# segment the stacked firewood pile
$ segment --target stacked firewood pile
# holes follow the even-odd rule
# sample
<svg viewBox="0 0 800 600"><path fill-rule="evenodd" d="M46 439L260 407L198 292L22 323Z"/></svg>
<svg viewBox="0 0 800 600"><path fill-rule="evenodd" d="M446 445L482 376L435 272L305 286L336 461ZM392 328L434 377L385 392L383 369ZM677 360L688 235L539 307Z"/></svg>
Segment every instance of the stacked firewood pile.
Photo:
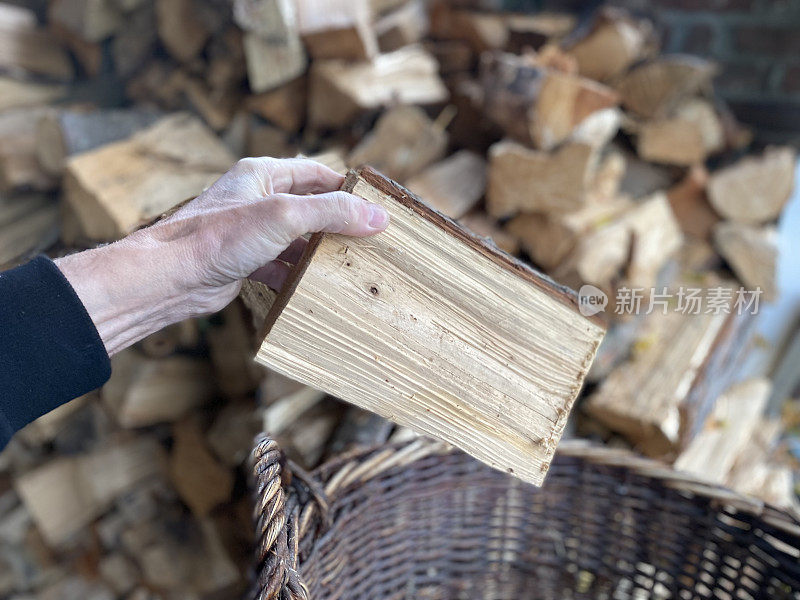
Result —
<svg viewBox="0 0 800 600"><path fill-rule="evenodd" d="M575 419L574 434L627 446L784 507L795 504L791 466L782 458L781 423L763 416L772 385L764 378L740 379L739 366L755 343L752 312L736 310L737 289L761 290L760 302L775 298L776 221L793 188L795 155L791 148L751 149L751 136L713 95L714 64L695 57L662 55L651 23L617 9L602 9L580 27L573 15L491 13L416 0L53 0L42 14L0 2L0 268L10 267L41 251L57 255L120 238L202 190L243 155L310 156L340 171L367 163L408 187L431 205L566 284L605 295L609 329ZM102 389L48 414L21 432L0 456L0 598L216 598L237 595L246 585L251 529L245 462L254 434L265 428L277 437L292 459L308 468L354 444L377 443L411 433L254 365L256 327L274 295L253 283L243 293L252 312L239 300L217 315L172 326L114 357L112 378ZM679 308L682 288L699 288L705 303L697 314ZM638 291L641 310L615 310ZM713 294L726 301L709 310Z"/></svg>

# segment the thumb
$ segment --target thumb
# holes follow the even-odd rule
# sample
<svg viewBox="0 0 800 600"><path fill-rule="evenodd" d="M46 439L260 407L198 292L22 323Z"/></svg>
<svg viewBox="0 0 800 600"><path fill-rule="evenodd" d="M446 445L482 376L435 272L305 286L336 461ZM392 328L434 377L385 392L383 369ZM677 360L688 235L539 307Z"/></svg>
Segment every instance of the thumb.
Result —
<svg viewBox="0 0 800 600"><path fill-rule="evenodd" d="M328 193L303 196L285 194L274 195L275 200L287 209L283 212L286 220L285 225L296 237L311 232L321 232L338 233L354 236L369 236L383 231L389 223L389 216L385 209L379 205L368 202L362 198L343 191L336 191Z"/></svg>

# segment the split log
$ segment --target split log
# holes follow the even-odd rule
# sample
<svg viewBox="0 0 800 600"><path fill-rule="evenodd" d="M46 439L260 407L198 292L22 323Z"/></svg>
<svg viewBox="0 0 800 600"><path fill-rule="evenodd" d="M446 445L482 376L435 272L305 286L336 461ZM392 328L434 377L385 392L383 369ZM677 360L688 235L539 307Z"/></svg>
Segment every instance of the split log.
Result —
<svg viewBox="0 0 800 600"><path fill-rule="evenodd" d="M297 0L297 14L298 30L309 55L314 59L331 59L364 60L373 58L378 53L378 44L375 31L372 26L371 6L369 0Z"/></svg>
<svg viewBox="0 0 800 600"><path fill-rule="evenodd" d="M716 73L716 66L711 62L697 57L681 55L665 55L635 67L626 73L616 84L615 88L619 93L624 107L645 118L665 117L683 100L695 95L710 85L711 80Z"/></svg>
<svg viewBox="0 0 800 600"><path fill-rule="evenodd" d="M48 20L69 30L75 35L88 42L99 42L111 36L123 27L125 21L123 14L113 0L54 0L49 4L48 13Z"/></svg>
<svg viewBox="0 0 800 600"><path fill-rule="evenodd" d="M686 166L701 164L705 159L707 154L701 133L694 123L681 118L671 118L659 120L648 121L637 128L637 153L644 160L659 163Z"/></svg>
<svg viewBox="0 0 800 600"><path fill-rule="evenodd" d="M788 147L773 147L766 150L762 156L744 158L732 165L713 173L708 184L708 193L711 204L718 213L724 218L748 224L758 224L773 220L778 216L791 194L794 187L796 156L795 151Z"/></svg>
<svg viewBox="0 0 800 600"><path fill-rule="evenodd" d="M262 371L252 360L255 349L250 328L245 320L244 309L239 303L232 302L219 315L223 322L219 325L213 324L206 333L210 356L219 390L228 398L236 398L251 395L255 390L262 375Z"/></svg>
<svg viewBox="0 0 800 600"><path fill-rule="evenodd" d="M567 45L567 52L577 60L580 74L588 78L600 81L608 81L623 73L632 65L653 53L658 48L652 23L644 19L634 19L626 11L611 7L605 7L596 14L588 31L580 38Z"/></svg>
<svg viewBox="0 0 800 600"><path fill-rule="evenodd" d="M13 6L4 3L0 8L0 71L9 71L13 73L28 72L62 81L70 81L74 75L74 68L67 53L55 37L45 30L38 27L35 13L25 8Z"/></svg>
<svg viewBox="0 0 800 600"><path fill-rule="evenodd" d="M603 326L578 314L574 296L427 207L402 188L368 168L349 173L344 189L385 206L392 219L385 233L363 241L334 235L315 235L268 317L267 334L256 358L260 363L394 421L448 441L489 464L508 471L529 482L541 484L580 384L603 334ZM490 348L515 347L514 355L493 352L482 340L488 331L507 342ZM343 355L341 342L347 338L363 350ZM330 334L309 337L311 329ZM474 322L464 315L480 315ZM519 327L527 318L531 325ZM507 410L495 410L501 403Z"/></svg>
<svg viewBox="0 0 800 600"><path fill-rule="evenodd" d="M706 193L706 189L708 181L708 173L704 166L698 165L691 168L682 180L670 188L667 192L667 196L674 215L684 233L701 240L710 240L713 228L720 220L709 204Z"/></svg>
<svg viewBox="0 0 800 600"><path fill-rule="evenodd" d="M675 177L672 170L662 165L657 165L645 162L635 154L626 150L619 145L612 143L610 148L621 153L625 161L625 172L619 186L619 193L634 198L640 198L670 187L674 182Z"/></svg>
<svg viewBox="0 0 800 600"><path fill-rule="evenodd" d="M188 62L197 57L204 47L209 38L210 32L203 22L198 17L192 0L156 0L155 4L159 37L171 56L182 62Z"/></svg>
<svg viewBox="0 0 800 600"><path fill-rule="evenodd" d="M209 363L200 359L177 355L159 359L146 358L131 348L112 357L112 376L102 389L103 400L111 409L120 425L125 428L136 428L160 423L177 421L192 410L210 401L216 395Z"/></svg>
<svg viewBox="0 0 800 600"><path fill-rule="evenodd" d="M759 288L763 291L762 299L768 301L774 300L777 296L776 275L778 256L778 237L776 229L772 226L756 226L733 222L722 222L715 226L713 234L714 244L720 253L746 288L753 290Z"/></svg>
<svg viewBox="0 0 800 600"><path fill-rule="evenodd" d="M30 189L38 191L49 191L57 186L57 179L43 170L36 156L36 131L39 120L53 109L44 106L15 109L0 113L0 191L10 191L18 189Z"/></svg>
<svg viewBox="0 0 800 600"><path fill-rule="evenodd" d="M62 544L106 510L114 499L144 479L163 472L165 460L163 450L155 440L142 437L127 441L109 440L108 444L90 453L69 457L57 458L19 477L15 483L15 488L47 542L55 546Z"/></svg>
<svg viewBox="0 0 800 600"><path fill-rule="evenodd" d="M474 234L491 242L501 250L511 255L515 255L519 252L520 246L518 240L513 236L509 234L497 225L496 221L483 212L472 212L460 218L459 223Z"/></svg>
<svg viewBox="0 0 800 600"><path fill-rule="evenodd" d="M320 163L345 176L348 170L348 169L342 152L335 149L307 156L309 159ZM298 155L298 157L302 157L302 155Z"/></svg>
<svg viewBox="0 0 800 600"><path fill-rule="evenodd" d="M244 401L226 404L216 416L206 436L207 441L214 454L225 464L232 468L241 465L251 452L254 438L262 429L261 416L250 398Z"/></svg>
<svg viewBox="0 0 800 600"><path fill-rule="evenodd" d="M55 243L59 236L59 208L52 198L38 194L25 194L10 198L0 197L0 268L6 268L23 261L44 250Z"/></svg>
<svg viewBox="0 0 800 600"><path fill-rule="evenodd" d="M299 36L296 32L284 41L278 42L265 39L254 32L247 32L243 40L249 84L252 92L261 93L278 87L298 77L306 70L307 58Z"/></svg>
<svg viewBox="0 0 800 600"><path fill-rule="evenodd" d="M115 141L127 138L138 131L151 125L160 117L159 113L146 109L113 109L87 112L72 110L46 113L38 122L36 137L36 155L42 167L52 174L59 174L64 170L67 159L73 155L82 153Z"/></svg>
<svg viewBox="0 0 800 600"><path fill-rule="evenodd" d="M574 143L565 145L552 153L533 150L511 141L503 141L495 144L489 149L489 165L487 195L487 211L492 217L500 218L520 212L564 212L578 209L585 204L588 189L593 177L597 162L597 154L589 144Z"/></svg>
<svg viewBox="0 0 800 600"><path fill-rule="evenodd" d="M317 61L312 65L309 104L309 120L313 126L323 128L335 128L345 126L360 114L381 108L393 103L429 105L444 102L448 97L448 92L438 75L436 61L429 53L417 46L410 46L391 53L380 55L370 62L351 63L339 60Z"/></svg>
<svg viewBox="0 0 800 600"><path fill-rule="evenodd" d="M291 133L297 132L303 125L305 118L305 107L307 91L307 82L305 77L298 77L292 81L270 91L248 97L246 104L249 110L273 123L285 131Z"/></svg>
<svg viewBox="0 0 800 600"><path fill-rule="evenodd" d="M266 40L274 42L285 42L290 38L297 35L297 12L293 2L285 0L233 0L233 19L242 30L255 33Z"/></svg>
<svg viewBox="0 0 800 600"><path fill-rule="evenodd" d="M376 21L375 30L378 40L378 46L382 52L390 52L415 43L421 42L429 28L429 18L425 4L420 0L410 0L395 10L381 17Z"/></svg>
<svg viewBox="0 0 800 600"><path fill-rule="evenodd" d="M393 423L378 415L354 406L348 406L342 420L333 433L327 445L326 454L329 458L334 458L358 448L372 448L386 443L395 427Z"/></svg>
<svg viewBox="0 0 800 600"><path fill-rule="evenodd" d="M706 153L709 156L724 150L726 146L726 135L723 123L717 111L711 102L702 98L689 98L678 105L674 112L674 116L694 124L700 133Z"/></svg>
<svg viewBox="0 0 800 600"><path fill-rule="evenodd" d="M296 156L298 152L298 148L295 142L288 137L284 131L269 124L264 124L251 127L247 134L246 156L266 156L280 158L288 158Z"/></svg>
<svg viewBox="0 0 800 600"><path fill-rule="evenodd" d="M263 420L263 430L274 436L279 436L289 428L306 412L316 406L325 397L325 393L302 385L299 389L283 397L276 400L264 411Z"/></svg>
<svg viewBox="0 0 800 600"><path fill-rule="evenodd" d="M502 49L506 45L508 38L507 20L503 15L496 13L485 13L459 9L451 7L447 2L437 2L430 8L430 24L431 34L435 39L458 40L468 43L474 53L479 54L485 51Z"/></svg>
<svg viewBox="0 0 800 600"><path fill-rule="evenodd" d="M509 52L520 54L530 49L537 50L546 45L558 43L575 28L576 20L575 16L567 13L553 13L542 12L533 14L510 14L507 18L508 34L505 49Z"/></svg>
<svg viewBox="0 0 800 600"><path fill-rule="evenodd" d="M48 27L51 33L74 55L81 67L84 73L90 77L97 77L101 72L104 51L102 43L87 40L70 28L56 21L50 20Z"/></svg>
<svg viewBox="0 0 800 600"><path fill-rule="evenodd" d="M674 466L677 470L691 473L718 484L725 483L735 462L746 448L760 422L760 417L764 410L771 387L768 380L758 378L748 380L734 385L718 398L704 429L676 459Z"/></svg>
<svg viewBox="0 0 800 600"><path fill-rule="evenodd" d="M184 114L177 114L165 118L127 140L109 144L89 152L72 157L67 164L65 183L65 198L70 207L74 210L85 236L95 240L116 240L183 201L199 194L233 164L234 158L220 141L197 119Z"/></svg>
<svg viewBox="0 0 800 600"><path fill-rule="evenodd" d="M20 81L8 77L0 76L0 112L15 108L30 107L54 103L63 97L67 91L63 85Z"/></svg>
<svg viewBox="0 0 800 600"><path fill-rule="evenodd" d="M422 198L437 210L454 219L459 219L471 210L483 196L487 181L487 162L479 155L467 150L462 150L429 167L406 182L409 190Z"/></svg>
<svg viewBox="0 0 800 600"><path fill-rule="evenodd" d="M374 128L353 150L346 161L352 167L368 165L384 173L389 177L403 182L423 169L443 157L447 146L447 135L440 125L428 118L424 111L414 106L400 106L388 109L379 119Z"/></svg>
<svg viewBox="0 0 800 600"><path fill-rule="evenodd" d="M174 440L169 460L169 469L172 482L184 503L190 508L193 514L199 518L206 516L215 507L230 499L234 482L232 473L213 456L207 446L202 432L194 419L188 419L176 424L173 428Z"/></svg>
<svg viewBox="0 0 800 600"><path fill-rule="evenodd" d="M202 117L208 126L218 132L226 128L232 121L240 102L240 96L237 91L223 89L215 90L199 78L191 77L184 81L183 89L188 102Z"/></svg>

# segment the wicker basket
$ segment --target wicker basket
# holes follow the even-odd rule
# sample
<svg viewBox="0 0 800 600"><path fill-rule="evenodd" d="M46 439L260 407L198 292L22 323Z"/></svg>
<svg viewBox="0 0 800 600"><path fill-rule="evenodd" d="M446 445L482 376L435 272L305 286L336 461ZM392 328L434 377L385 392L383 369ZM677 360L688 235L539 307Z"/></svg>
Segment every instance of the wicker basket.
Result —
<svg viewBox="0 0 800 600"><path fill-rule="evenodd" d="M286 466L276 442L262 436L253 451L258 545L254 595L258 599L369 600L412 599L418 600L473 599L499 600L592 598L627 599L641 598L800 599L800 523L788 514L720 488L689 479L657 463L621 451L563 442L543 488L537 489L479 463L464 454L424 439L352 453L326 464L310 475Z"/></svg>

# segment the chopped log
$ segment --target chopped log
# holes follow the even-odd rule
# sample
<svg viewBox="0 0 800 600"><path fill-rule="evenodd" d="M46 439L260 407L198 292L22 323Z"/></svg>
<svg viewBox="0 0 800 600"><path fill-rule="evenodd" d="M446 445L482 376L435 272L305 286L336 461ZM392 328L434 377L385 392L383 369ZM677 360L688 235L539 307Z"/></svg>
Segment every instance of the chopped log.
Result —
<svg viewBox="0 0 800 600"><path fill-rule="evenodd" d="M49 544L58 547L107 509L114 499L142 480L163 472L165 459L162 447L152 438L141 437L129 441L111 440L104 446L90 453L70 457L56 458L18 478L15 483L15 488L32 516L40 531Z"/></svg>
<svg viewBox="0 0 800 600"><path fill-rule="evenodd" d="M745 287L750 290L761 289L763 293L761 298L767 302L777 298L776 275L778 256L778 234L774 226L756 226L733 222L722 222L715 226L713 234L715 246Z"/></svg>
<svg viewBox="0 0 800 600"><path fill-rule="evenodd" d="M487 180L487 163L481 156L468 150L462 150L429 167L408 181L407 185L410 191L422 198L437 210L454 219L459 219L471 210L483 196Z"/></svg>
<svg viewBox="0 0 800 600"><path fill-rule="evenodd" d="M617 108L607 108L598 110L590 114L573 129L568 139L573 142L586 143L598 149L603 149L616 135L619 129L623 119L622 111Z"/></svg>
<svg viewBox="0 0 800 600"><path fill-rule="evenodd" d="M15 109L0 113L0 192L21 189L30 189L38 191L48 191L54 189L58 182L53 176L43 170L36 157L36 132L38 121L52 109L45 106Z"/></svg>
<svg viewBox="0 0 800 600"><path fill-rule="evenodd" d="M50 173L59 174L63 172L68 158L73 155L82 153L115 141L127 138L158 120L159 113L146 109L112 109L87 112L74 110L46 113L39 121L37 127L36 154L40 164Z"/></svg>
<svg viewBox="0 0 800 600"><path fill-rule="evenodd" d="M468 43L473 52L479 54L485 51L502 49L506 45L508 38L508 29L506 17L496 13L485 13L459 9L451 7L447 2L437 2L430 8L430 27L432 36L437 39L452 40L458 40Z"/></svg>
<svg viewBox="0 0 800 600"><path fill-rule="evenodd" d="M328 457L334 458L357 448L372 448L386 443L395 427L393 423L377 415L354 406L348 406L341 422L336 428L327 445L326 453Z"/></svg>
<svg viewBox="0 0 800 600"><path fill-rule="evenodd" d="M518 240L499 227L494 219L482 212L472 212L460 218L459 223L474 234L491 242L501 250L509 254L514 255L518 253L520 248Z"/></svg>
<svg viewBox="0 0 800 600"><path fill-rule="evenodd" d="M260 125L256 124L247 133L247 142L245 155L250 156L264 156L280 158L288 158L296 156L298 152L298 148L295 142L282 130L271 125L267 124Z"/></svg>
<svg viewBox="0 0 800 600"><path fill-rule="evenodd" d="M223 321L220 325L213 324L206 333L210 356L219 390L228 398L237 398L251 395L257 387L263 371L252 360L255 348L250 328L245 320L244 309L239 303L232 302L219 315Z"/></svg>
<svg viewBox="0 0 800 600"><path fill-rule="evenodd" d="M171 479L182 500L198 518L206 516L213 508L230 499L233 486L233 474L213 456L207 446L202 432L195 419L188 419L175 424L173 431L174 441L169 461L169 467Z"/></svg>
<svg viewBox="0 0 800 600"><path fill-rule="evenodd" d="M402 188L368 168L349 173L344 189L384 206L392 217L388 230L377 237L361 240L332 235L315 235L267 319L267 335L256 357L259 363L397 422L446 440L482 460L530 482L541 484L575 397L604 331L601 325L578 314L574 296L427 207ZM343 353L341 339L362 346L360 351ZM507 342L488 345L481 341L488 333ZM309 325L316 332L327 330L329 334L308 337ZM517 347L513 355L490 348Z"/></svg>
<svg viewBox="0 0 800 600"><path fill-rule="evenodd" d="M507 20L508 36L505 49L509 52L520 54L530 49L537 50L549 43L555 43L559 41L574 29L576 21L575 16L567 13L554 13L540 12L533 14L509 14Z"/></svg>
<svg viewBox="0 0 800 600"><path fill-rule="evenodd" d="M38 445L43 445L53 441L62 431L66 427L70 426L70 420L91 401L97 398L96 393L91 393L79 397L59 406L51 411L46 413L24 427L18 435L28 443Z"/></svg>
<svg viewBox="0 0 800 600"><path fill-rule="evenodd" d="M239 105L240 96L237 92L224 89L214 90L199 78L191 77L185 80L183 88L188 101L203 118L207 125L217 132L226 128L232 121Z"/></svg>
<svg viewBox="0 0 800 600"><path fill-rule="evenodd" d="M609 150L603 154L601 158L593 179L589 192L590 200L594 203L603 203L612 202L620 198L620 186L626 172L627 164L625 157L620 153L613 150Z"/></svg>
<svg viewBox="0 0 800 600"><path fill-rule="evenodd" d="M284 42L278 43L266 40L255 33L247 32L243 40L247 66L248 79L251 91L255 93L261 93L278 87L296 78L306 70L307 60L300 38L296 34Z"/></svg>
<svg viewBox="0 0 800 600"><path fill-rule="evenodd" d="M38 194L26 194L10 198L0 197L0 268L6 268L32 257L55 243L59 236L59 208L52 198Z"/></svg>
<svg viewBox="0 0 800 600"><path fill-rule="evenodd" d="M305 118L305 106L307 82L306 77L299 77L276 89L248 97L246 104L249 110L273 123L285 131L291 133L297 132L303 125Z"/></svg>
<svg viewBox="0 0 800 600"><path fill-rule="evenodd" d="M632 65L654 52L657 47L653 25L649 20L632 18L628 12L617 8L605 7L596 14L590 27L582 37L568 44L567 52L577 60L580 74L588 78L600 81L608 81L623 73Z"/></svg>
<svg viewBox="0 0 800 600"><path fill-rule="evenodd" d="M637 153L644 160L658 163L685 166L700 164L705 160L707 154L704 142L700 131L695 124L682 118L672 118L649 121L638 127L637 136Z"/></svg>
<svg viewBox="0 0 800 600"><path fill-rule="evenodd" d="M447 134L437 123L428 118L424 111L414 106L399 106L387 110L380 118L373 129L353 150L348 157L347 162L352 167L368 165L399 181L405 181L444 156L447 145Z"/></svg>
<svg viewBox="0 0 800 600"><path fill-rule="evenodd" d="M111 409L120 425L125 428L136 428L160 423L177 421L190 411L210 401L216 395L209 363L200 359L177 355L159 359L146 358L131 348L112 357L112 376L102 389L103 400Z"/></svg>
<svg viewBox="0 0 800 600"><path fill-rule="evenodd" d="M721 119L711 102L702 98L689 98L679 104L674 113L676 117L694 124L700 133L707 155L712 155L723 150L726 145L725 130Z"/></svg>
<svg viewBox="0 0 800 600"><path fill-rule="evenodd" d="M773 220L778 216L790 196L794 186L796 155L794 150L788 147L773 147L766 150L762 156L744 158L730 166L713 173L708 184L709 201L713 207L723 218L749 224L758 224Z"/></svg>
<svg viewBox="0 0 800 600"><path fill-rule="evenodd" d="M13 6L4 3L0 9L0 71L9 71L13 73L28 72L49 77L61 81L70 81L74 75L74 68L67 53L54 36L36 25L37 21L35 13L25 8Z"/></svg>
<svg viewBox="0 0 800 600"><path fill-rule="evenodd" d="M697 475L714 483L723 484L728 477L734 464L746 448L760 422L760 417L765 407L771 386L767 379L755 378L733 385L717 399L716 403L703 431L693 439L686 449L679 455L674 464L675 469Z"/></svg>
<svg viewBox="0 0 800 600"><path fill-rule="evenodd" d="M275 436L279 436L289 428L306 412L314 407L325 397L324 393L309 387L302 386L298 389L287 395L272 402L263 415L263 430Z"/></svg>
<svg viewBox="0 0 800 600"><path fill-rule="evenodd" d="M683 100L708 87L716 71L716 66L711 62L694 56L678 55L665 55L647 62L630 70L618 81L615 87L619 93L624 107L645 118L665 117Z"/></svg>
<svg viewBox="0 0 800 600"><path fill-rule="evenodd" d="M314 59L331 59L364 60L372 58L378 53L378 44L375 31L372 26L371 8L369 0L297 0L297 14L298 30L309 55Z"/></svg>
<svg viewBox="0 0 800 600"><path fill-rule="evenodd" d="M429 27L429 19L425 4L420 0L410 0L395 10L379 18L375 24L375 33L378 39L378 45L381 52L391 52L406 46L420 42L427 32Z"/></svg>
<svg viewBox="0 0 800 600"><path fill-rule="evenodd" d="M307 387L302 384L275 371L268 369L265 377L262 381L258 392L259 404L263 406L268 406Z"/></svg>
<svg viewBox="0 0 800 600"><path fill-rule="evenodd" d="M317 467L328 446L328 441L341 420L342 407L333 401L323 401L299 417L286 432L278 436L276 440L289 458L304 468L309 470Z"/></svg>
<svg viewBox="0 0 800 600"><path fill-rule="evenodd" d="M643 451L652 456L662 456L676 450L681 435L681 411L706 359L713 350L715 341L722 332L729 315L722 313L683 314L675 310L663 311L657 308L645 317L641 333L630 358L612 371L595 392L587 399L586 408L590 415L611 429L621 433Z"/></svg>
<svg viewBox="0 0 800 600"><path fill-rule="evenodd" d="M682 234L664 193L657 193L641 201L635 208L627 212L621 219L622 223L630 229L632 238L630 253L630 261L625 271L624 280L627 285L634 287L650 288L656 285L658 273L671 256L675 254L682 244Z"/></svg>
<svg viewBox="0 0 800 600"><path fill-rule="evenodd" d="M330 150L328 151L308 156L308 158L324 165L345 176L348 170L342 152L335 150Z"/></svg>
<svg viewBox="0 0 800 600"><path fill-rule="evenodd" d="M429 53L417 46L410 46L391 53L380 55L370 62L351 63L339 60L316 61L312 67L309 102L309 119L312 125L321 128L333 128L345 126L360 114L386 106L392 103L429 105L446 101L449 93L438 75L436 61Z"/></svg>
<svg viewBox="0 0 800 600"><path fill-rule="evenodd" d="M621 153L625 161L625 172L619 186L619 193L634 198L640 198L670 187L674 182L674 176L672 170L665 166L648 163L640 159L637 155L626 150L619 145L612 143L611 149Z"/></svg>
<svg viewBox="0 0 800 600"><path fill-rule="evenodd" d="M251 399L240 402L227 403L216 416L206 436L209 445L217 457L225 464L232 468L241 465L251 452L254 438L262 429L262 421Z"/></svg>
<svg viewBox="0 0 800 600"><path fill-rule="evenodd" d="M264 284L247 279L242 282L240 295L245 305L251 312L253 324L256 330L260 331L267 315L271 307L275 300L277 293Z"/></svg>
<svg viewBox="0 0 800 600"><path fill-rule="evenodd" d="M684 233L701 240L710 240L713 228L720 220L709 204L706 194L706 189L708 181L708 173L704 166L696 165L689 170L683 179L668 190L667 195L673 213Z"/></svg>
<svg viewBox="0 0 800 600"><path fill-rule="evenodd" d="M266 40L274 42L286 42L289 38L297 36L297 19L295 3L284 0L233 0L233 16L236 23L242 30L255 33Z"/></svg>
<svg viewBox="0 0 800 600"><path fill-rule="evenodd" d="M56 21L49 21L49 30L76 58L84 73L90 77L95 77L99 75L102 67L103 53L103 46L101 42L95 42L87 40L70 28Z"/></svg>
<svg viewBox="0 0 800 600"><path fill-rule="evenodd" d="M578 209L585 204L588 188L592 180L597 162L596 152L588 144L570 143L551 153L533 150L511 141L500 141L489 149L489 165L487 193L487 212L498 219L519 212L565 212Z"/></svg>
<svg viewBox="0 0 800 600"><path fill-rule="evenodd" d="M171 56L182 62L188 62L197 57L204 47L209 38L210 32L203 22L198 17L192 0L156 0L155 4L159 37Z"/></svg>
<svg viewBox="0 0 800 600"><path fill-rule="evenodd" d="M112 0L54 0L49 4L48 13L48 20L68 29L80 38L88 42L99 42L111 36L124 26L124 15Z"/></svg>
<svg viewBox="0 0 800 600"><path fill-rule="evenodd" d="M199 194L233 164L234 158L220 141L198 120L185 114L177 114L165 118L127 140L116 142L71 158L67 165L65 183L65 197L68 204L74 210L85 236L95 240L116 240L183 201Z"/></svg>
<svg viewBox="0 0 800 600"><path fill-rule="evenodd" d="M20 81L8 77L0 76L0 112L15 108L29 107L49 104L57 101L65 95L66 91L64 86L56 84L39 83Z"/></svg>

